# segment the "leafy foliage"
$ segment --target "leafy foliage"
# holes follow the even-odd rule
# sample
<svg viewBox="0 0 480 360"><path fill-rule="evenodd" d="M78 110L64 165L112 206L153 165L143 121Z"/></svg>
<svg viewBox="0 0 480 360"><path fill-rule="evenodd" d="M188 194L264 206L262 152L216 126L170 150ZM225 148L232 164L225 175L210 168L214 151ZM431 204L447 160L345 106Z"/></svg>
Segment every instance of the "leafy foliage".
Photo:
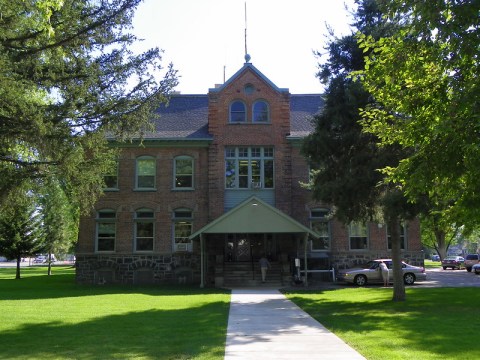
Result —
<svg viewBox="0 0 480 360"><path fill-rule="evenodd" d="M147 130L152 112L159 103L167 101L168 94L177 83L176 72L171 65L166 69L161 80L156 79L162 71L160 50L152 49L142 54L133 54L129 47L137 40L129 31L134 11L141 0L46 0L40 1L32 0L18 1L0 0L0 193L3 198L24 180L37 181L52 176L62 180L69 195L81 204L84 210L92 204L102 187L102 173L107 173L114 152L106 146L106 135L124 139L133 133L140 134Z"/></svg>
<svg viewBox="0 0 480 360"><path fill-rule="evenodd" d="M404 147L412 147L416 150L397 166L390 169L389 178L402 183L407 195L412 199L425 195L433 200L436 210L440 209L450 224L455 223L473 227L478 223L480 194L478 183L480 164L480 128L478 94L480 89L478 51L480 44L480 23L479 19L480 3L472 1L455 2L442 0L425 2L424 1L383 1L385 12L391 16L403 16L403 28L392 36L376 40L366 34L360 36L361 45L368 56L365 72L362 76L363 83L379 103L365 111L365 129L379 137L384 144L398 144Z"/></svg>

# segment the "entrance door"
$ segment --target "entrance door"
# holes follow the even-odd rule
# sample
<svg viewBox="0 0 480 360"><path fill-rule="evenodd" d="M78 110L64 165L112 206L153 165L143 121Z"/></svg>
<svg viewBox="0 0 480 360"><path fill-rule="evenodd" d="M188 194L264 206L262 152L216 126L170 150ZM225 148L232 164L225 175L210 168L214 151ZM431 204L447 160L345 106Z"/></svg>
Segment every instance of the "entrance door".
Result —
<svg viewBox="0 0 480 360"><path fill-rule="evenodd" d="M251 261L251 250L250 241L247 234L228 234L226 244L226 261Z"/></svg>

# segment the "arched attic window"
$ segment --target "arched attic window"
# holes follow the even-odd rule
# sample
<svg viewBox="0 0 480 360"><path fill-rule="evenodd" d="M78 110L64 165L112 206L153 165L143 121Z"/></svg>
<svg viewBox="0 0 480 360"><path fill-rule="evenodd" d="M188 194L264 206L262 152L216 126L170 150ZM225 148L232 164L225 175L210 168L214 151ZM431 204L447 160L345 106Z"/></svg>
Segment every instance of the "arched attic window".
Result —
<svg viewBox="0 0 480 360"><path fill-rule="evenodd" d="M245 105L242 101L238 100L233 102L230 105L230 116L229 121L232 123L239 123L246 122L246 107Z"/></svg>

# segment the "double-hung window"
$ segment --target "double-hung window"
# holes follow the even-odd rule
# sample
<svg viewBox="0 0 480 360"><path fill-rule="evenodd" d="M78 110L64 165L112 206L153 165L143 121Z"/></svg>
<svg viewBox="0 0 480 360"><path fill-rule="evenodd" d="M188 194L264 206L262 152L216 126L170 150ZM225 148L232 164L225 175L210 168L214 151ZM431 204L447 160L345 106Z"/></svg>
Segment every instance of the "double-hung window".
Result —
<svg viewBox="0 0 480 360"><path fill-rule="evenodd" d="M368 233L366 224L358 222L352 222L349 226L349 232L350 250L363 250L368 248Z"/></svg>
<svg viewBox="0 0 480 360"><path fill-rule="evenodd" d="M174 170L175 174L174 181L174 189L192 189L194 185L193 184L193 164L194 166L193 158L186 156L175 157L174 164Z"/></svg>
<svg viewBox="0 0 480 360"><path fill-rule="evenodd" d="M189 237L192 233L192 221L193 219L191 210L187 209L178 209L174 211L173 217L174 247L174 251L192 251L192 243Z"/></svg>
<svg viewBox="0 0 480 360"><path fill-rule="evenodd" d="M136 165L136 189L155 189L156 179L156 158L149 156L144 156L137 158Z"/></svg>
<svg viewBox="0 0 480 360"><path fill-rule="evenodd" d="M274 188L274 151L273 147L227 147L225 151L225 185L227 189L270 189Z"/></svg>
<svg viewBox="0 0 480 360"><path fill-rule="evenodd" d="M104 177L104 182L105 186L104 190L117 190L118 188L118 162L119 161L115 160L108 172L104 174L103 179Z"/></svg>
<svg viewBox="0 0 480 360"><path fill-rule="evenodd" d="M154 211L150 209L140 209L135 212L135 251L140 252L146 251L150 252L153 251L154 243L154 227Z"/></svg>
<svg viewBox="0 0 480 360"><path fill-rule="evenodd" d="M405 250L406 248L406 226L403 222L400 226L400 244L401 250ZM388 228L387 229L387 242L388 250L392 250L392 241L390 232Z"/></svg>
<svg viewBox="0 0 480 360"><path fill-rule="evenodd" d="M96 223L96 252L111 252L115 251L116 227L116 212L111 209L104 209L97 212Z"/></svg>
<svg viewBox="0 0 480 360"><path fill-rule="evenodd" d="M327 209L319 208L321 209L312 209L310 215L310 225L311 229L321 236L317 239L311 239L311 250L314 251L328 250L330 247L329 214L331 212Z"/></svg>

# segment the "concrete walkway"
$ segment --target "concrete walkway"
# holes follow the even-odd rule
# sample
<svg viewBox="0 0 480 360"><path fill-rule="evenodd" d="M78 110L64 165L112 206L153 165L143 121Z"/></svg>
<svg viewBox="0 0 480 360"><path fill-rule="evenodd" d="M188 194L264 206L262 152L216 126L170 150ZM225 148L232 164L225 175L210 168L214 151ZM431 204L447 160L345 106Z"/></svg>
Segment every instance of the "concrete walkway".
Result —
<svg viewBox="0 0 480 360"><path fill-rule="evenodd" d="M225 360L253 359L257 360L306 359L343 359L347 360L366 359L289 300L276 289L263 289L233 289L232 291L226 341Z"/></svg>

